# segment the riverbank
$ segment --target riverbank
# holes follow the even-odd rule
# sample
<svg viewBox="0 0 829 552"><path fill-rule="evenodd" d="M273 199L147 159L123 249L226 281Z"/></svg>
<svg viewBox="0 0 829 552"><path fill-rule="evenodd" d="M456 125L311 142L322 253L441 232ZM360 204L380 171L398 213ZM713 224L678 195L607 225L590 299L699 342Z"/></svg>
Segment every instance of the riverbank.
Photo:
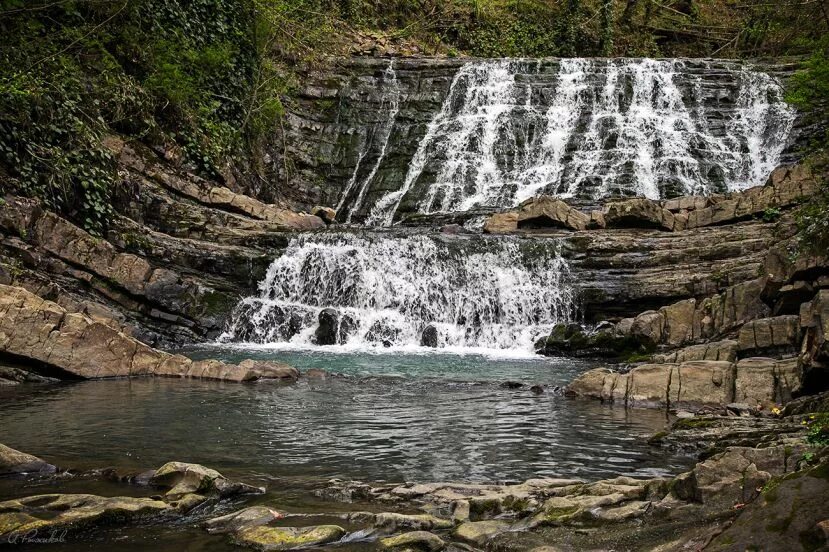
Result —
<svg viewBox="0 0 829 552"><path fill-rule="evenodd" d="M793 550L807 541L812 550L827 545L826 521L829 511L824 499L829 490L827 449L808 436L810 415L800 411L810 406L801 401L782 417L764 425L743 417L710 417L677 421L659 440L703 447L700 461L690 470L674 477L591 479L535 478L522 483L496 484L440 483L396 483L376 484L342 480L307 484L301 500L267 494L245 499L264 490L225 479L218 472L193 464L169 463L156 471L129 474L110 470L65 471L36 458L6 448L0 449L0 466L5 474L28 478L32 489L50 489L50 494L0 503L0 537L11 543L25 535L60 535L56 550L78 539L95 538L94 534L117 535L123 543L141 542L132 527L155 534L157 550L174 549L182 531L216 550L241 546L264 550L288 550L301 547L359 550L392 549L465 550L597 550L609 548L631 550L742 550L753 547L770 550ZM111 498L56 492L62 486L76 489L107 489Z"/></svg>

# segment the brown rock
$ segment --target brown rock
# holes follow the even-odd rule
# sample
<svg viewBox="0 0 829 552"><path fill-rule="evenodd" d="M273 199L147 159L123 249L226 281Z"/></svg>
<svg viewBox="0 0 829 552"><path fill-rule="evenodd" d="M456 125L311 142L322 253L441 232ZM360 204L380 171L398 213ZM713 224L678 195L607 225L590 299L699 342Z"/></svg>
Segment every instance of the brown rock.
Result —
<svg viewBox="0 0 829 552"><path fill-rule="evenodd" d="M517 228L535 228L554 227L575 230L585 230L591 221L591 217L571 207L561 200L547 196L541 196L522 203L518 212Z"/></svg>
<svg viewBox="0 0 829 552"><path fill-rule="evenodd" d="M485 222L483 228L483 233L494 234L503 234L513 232L517 230L518 217L518 213L514 211L503 213L497 213L489 217Z"/></svg>
<svg viewBox="0 0 829 552"><path fill-rule="evenodd" d="M0 476L12 474L35 473L54 473L58 468L32 455L15 450L0 443Z"/></svg>
<svg viewBox="0 0 829 552"><path fill-rule="evenodd" d="M799 348L800 338L799 318L796 314L748 321L740 330L738 340L738 347L740 352L751 351L761 351L769 349L789 349L793 351Z"/></svg>
<svg viewBox="0 0 829 552"><path fill-rule="evenodd" d="M793 394L800 390L801 380L801 371L796 358L779 360L767 358L755 357L739 360L736 366L735 394L734 402L752 405L767 405L771 403L783 403L791 400Z"/></svg>
<svg viewBox="0 0 829 552"><path fill-rule="evenodd" d="M674 215L669 211L661 207L659 203L645 198L634 198L625 200L608 202L604 207L602 214L607 228L653 228L665 230L675 230Z"/></svg>
<svg viewBox="0 0 829 552"><path fill-rule="evenodd" d="M325 224L330 224L336 221L336 217L337 213L333 208L322 206L315 206L311 211L312 215L319 217Z"/></svg>
<svg viewBox="0 0 829 552"><path fill-rule="evenodd" d="M96 378L155 375L215 379L239 382L263 379L297 379L298 373L293 367L280 363L250 360L234 365L213 360L193 361L185 357L155 350L120 331L117 324L107 324L80 313L70 313L55 303L44 300L24 289L0 285L0 351L50 366L75 377Z"/></svg>

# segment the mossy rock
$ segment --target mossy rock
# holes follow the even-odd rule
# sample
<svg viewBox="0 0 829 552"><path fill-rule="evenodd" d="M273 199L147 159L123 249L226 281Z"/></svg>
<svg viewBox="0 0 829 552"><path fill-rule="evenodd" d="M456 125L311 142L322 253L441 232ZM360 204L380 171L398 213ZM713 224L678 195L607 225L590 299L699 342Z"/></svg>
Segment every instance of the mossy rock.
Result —
<svg viewBox="0 0 829 552"><path fill-rule="evenodd" d="M434 534L426 531L412 531L383 539L379 542L382 548L388 550L419 550L425 552L435 552L444 548L446 544L441 538Z"/></svg>
<svg viewBox="0 0 829 552"><path fill-rule="evenodd" d="M331 525L320 525L322 526L298 527L282 527L260 526L242 528L235 536L235 540L238 544L264 551L280 551L328 544L339 540L347 533L342 527Z"/></svg>

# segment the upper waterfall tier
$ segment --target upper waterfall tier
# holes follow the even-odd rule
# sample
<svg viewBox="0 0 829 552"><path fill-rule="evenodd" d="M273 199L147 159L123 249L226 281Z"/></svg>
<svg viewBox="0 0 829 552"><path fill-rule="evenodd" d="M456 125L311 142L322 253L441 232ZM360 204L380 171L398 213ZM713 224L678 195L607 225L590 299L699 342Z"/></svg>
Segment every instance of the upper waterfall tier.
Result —
<svg viewBox="0 0 829 552"><path fill-rule="evenodd" d="M548 334L555 323L571 319L575 303L566 263L560 258L556 242L535 243L524 240L422 236L400 237L340 233L303 236L293 239L286 251L272 263L260 288L260 295L243 300L238 306L224 340L263 343L281 343L297 347L317 345L342 345L352 349L379 347L412 348L423 344L439 348L508 349L531 352L536 339Z"/></svg>
<svg viewBox="0 0 829 552"><path fill-rule="evenodd" d="M329 135L322 150L330 159L327 180L339 187L329 192L328 202L339 207L339 219L385 226L406 213L464 211L478 207L508 207L539 194L595 199L616 195L641 195L652 199L732 191L762 184L786 148L795 118L794 110L783 101L781 84L772 76L737 62L697 60L608 59L505 60L449 61L422 67L414 60L388 60L371 75L359 75L340 83L337 89L307 88L305 96L337 99L335 123L311 127ZM292 131L297 139L308 130L307 122L294 117Z"/></svg>

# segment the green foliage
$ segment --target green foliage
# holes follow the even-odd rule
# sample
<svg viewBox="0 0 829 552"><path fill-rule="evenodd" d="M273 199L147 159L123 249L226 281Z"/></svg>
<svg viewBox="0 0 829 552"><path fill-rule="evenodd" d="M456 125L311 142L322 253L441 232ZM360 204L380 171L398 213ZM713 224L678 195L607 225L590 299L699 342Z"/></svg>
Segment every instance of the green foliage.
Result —
<svg viewBox="0 0 829 552"><path fill-rule="evenodd" d="M820 185L818 192L800 207L797 217L799 230L798 237L801 251L825 255L829 247L829 182L826 177L829 173L829 130L826 126L826 122L829 117L829 33L813 44L813 52L800 71L796 72L789 82L786 99L802 111L809 122L824 130L822 135L815 136L808 162Z"/></svg>
<svg viewBox="0 0 829 552"><path fill-rule="evenodd" d="M775 207L767 207L763 212L761 217L764 222L770 223L776 221L780 217L781 213L780 209Z"/></svg>
<svg viewBox="0 0 829 552"><path fill-rule="evenodd" d="M118 180L115 163L102 141L108 134L119 133L163 145L178 143L190 163L206 176L219 178L220 169L235 158L249 155L250 149L283 112L279 94L285 91L273 62L265 58L259 35L262 25L252 2L235 0L138 0L121 4L99 1L20 4L6 0L0 6L0 25L5 32L0 49L0 185L4 190L40 198L49 206L76 221L95 234L103 233L112 212L111 197Z"/></svg>
<svg viewBox="0 0 829 552"><path fill-rule="evenodd" d="M790 80L787 89L786 100L800 109L813 121L820 123L826 121L829 116L829 33L820 40L814 43L811 55L807 61L803 64L803 68L795 73ZM818 137L816 146L824 148L829 144L829 133Z"/></svg>
<svg viewBox="0 0 829 552"><path fill-rule="evenodd" d="M810 444L818 446L825 446L829 445L829 414L825 413L811 415L803 422L808 428L806 440Z"/></svg>

